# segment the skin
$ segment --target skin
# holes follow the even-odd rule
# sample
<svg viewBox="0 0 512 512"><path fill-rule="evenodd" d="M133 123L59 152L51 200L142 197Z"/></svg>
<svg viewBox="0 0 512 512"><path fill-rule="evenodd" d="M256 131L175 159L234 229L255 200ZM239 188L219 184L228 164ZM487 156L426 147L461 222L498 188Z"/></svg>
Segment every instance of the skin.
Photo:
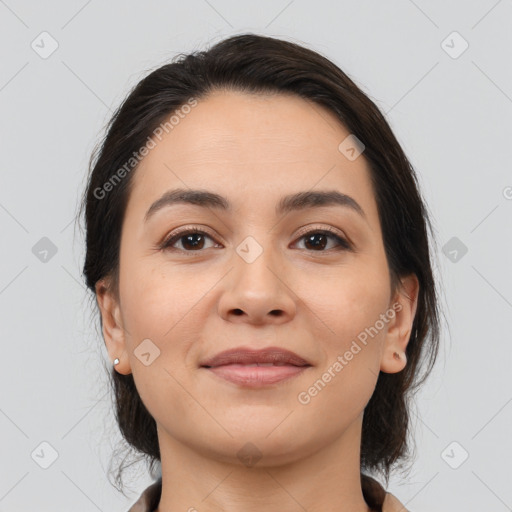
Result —
<svg viewBox="0 0 512 512"><path fill-rule="evenodd" d="M143 402L157 423L162 465L163 493L157 512L174 510L223 511L369 511L361 492L359 454L363 411L375 388L379 371L395 373L406 367L405 353L417 304L418 282L414 275L402 277L402 288L392 293L376 203L364 154L351 162L337 148L349 133L328 110L292 95L255 95L219 90L202 99L146 156L136 171L124 219L120 252L119 298L109 290L107 279L97 283L96 291L103 322L103 334L110 357L121 359L115 371L133 376ZM261 389L245 389L199 368L200 361L226 349L240 346L258 348L273 346L288 348L311 363L312 367L292 379ZM296 192L333 189L352 196L365 211L365 219L347 207L333 206L296 211L276 217L274 208L282 196ZM298 394L309 389L350 347L355 338L395 304L402 308L306 406L298 402ZM184 203L163 208L144 224L144 216L150 205L169 189L198 187L224 195L233 205L231 213ZM159 249L158 244L176 230L194 224L210 233L198 251L182 238L174 242L174 249ZM341 249L334 238L326 238L327 247L318 249L296 233L305 225L316 231L330 227L352 243L353 251ZM235 250L250 235L263 249L262 255L249 264ZM146 338L161 352L147 367L136 355L137 346ZM236 455L248 450L246 443L252 443L262 458L251 467Z"/></svg>

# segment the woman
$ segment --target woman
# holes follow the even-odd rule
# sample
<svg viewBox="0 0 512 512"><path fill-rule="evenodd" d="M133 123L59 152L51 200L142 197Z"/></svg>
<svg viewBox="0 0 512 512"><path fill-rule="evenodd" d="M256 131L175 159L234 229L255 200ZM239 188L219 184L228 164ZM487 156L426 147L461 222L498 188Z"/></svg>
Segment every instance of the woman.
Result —
<svg viewBox="0 0 512 512"><path fill-rule="evenodd" d="M136 86L113 117L92 169L83 203L86 225L85 279L99 306L103 336L111 360L117 418L121 432L130 446L161 467L161 477L145 491L130 511L330 510L345 512L406 510L370 473L383 475L387 485L391 469L408 455L409 396L430 372L437 354L439 340L438 305L429 245L430 222L413 170L385 119L371 100L332 62L315 52L284 40L249 34L230 37L206 51L185 56L152 72Z"/></svg>

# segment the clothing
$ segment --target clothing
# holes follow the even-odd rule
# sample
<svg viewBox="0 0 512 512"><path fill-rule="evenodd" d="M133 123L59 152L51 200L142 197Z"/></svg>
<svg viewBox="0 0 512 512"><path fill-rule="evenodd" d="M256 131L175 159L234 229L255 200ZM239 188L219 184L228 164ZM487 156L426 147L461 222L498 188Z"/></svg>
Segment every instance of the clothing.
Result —
<svg viewBox="0 0 512 512"><path fill-rule="evenodd" d="M395 496L385 491L381 484L374 479L366 475L362 475L362 489L364 498L368 505L376 512L408 512L406 508L400 502ZM127 512L154 512L158 505L161 497L162 479L160 478L144 490L137 501L131 507Z"/></svg>

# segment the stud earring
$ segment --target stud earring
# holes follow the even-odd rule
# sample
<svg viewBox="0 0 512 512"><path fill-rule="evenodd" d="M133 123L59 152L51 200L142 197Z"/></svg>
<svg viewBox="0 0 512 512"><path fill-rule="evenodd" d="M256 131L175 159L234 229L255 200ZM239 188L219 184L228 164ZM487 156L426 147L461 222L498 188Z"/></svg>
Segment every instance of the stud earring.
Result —
<svg viewBox="0 0 512 512"><path fill-rule="evenodd" d="M120 362L119 358L117 358L115 359L113 364L116 365Z"/></svg>
<svg viewBox="0 0 512 512"><path fill-rule="evenodd" d="M400 355L399 353L395 351L393 354L393 356L396 360L400 360Z"/></svg>

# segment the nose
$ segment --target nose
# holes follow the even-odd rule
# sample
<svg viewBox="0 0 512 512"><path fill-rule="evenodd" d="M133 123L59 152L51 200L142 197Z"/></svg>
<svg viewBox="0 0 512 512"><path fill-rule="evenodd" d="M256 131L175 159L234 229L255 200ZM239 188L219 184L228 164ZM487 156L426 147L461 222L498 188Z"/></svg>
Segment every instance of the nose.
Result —
<svg viewBox="0 0 512 512"><path fill-rule="evenodd" d="M260 325L265 323L278 324L289 322L296 314L296 297L286 280L286 273L276 265L276 258L272 258L271 249L265 249L255 261L248 262L235 253L233 257L234 267L224 282L224 289L218 304L219 314L223 319L232 322Z"/></svg>

